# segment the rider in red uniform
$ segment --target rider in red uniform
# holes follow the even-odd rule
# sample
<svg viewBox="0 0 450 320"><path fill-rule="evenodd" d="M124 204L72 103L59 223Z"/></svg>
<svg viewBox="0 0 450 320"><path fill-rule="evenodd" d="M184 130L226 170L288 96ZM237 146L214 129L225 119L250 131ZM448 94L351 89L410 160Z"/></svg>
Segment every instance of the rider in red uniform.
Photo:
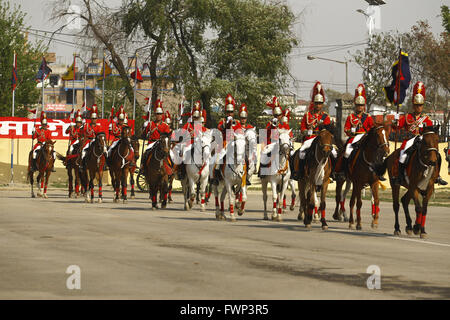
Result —
<svg viewBox="0 0 450 320"><path fill-rule="evenodd" d="M36 164L36 159L38 151L40 150L42 146L47 140L51 140L51 132L48 128L47 124L47 120L45 112L42 112L41 115L40 119L41 125L38 127L33 128L32 140L33 139L37 139L36 145L35 143L33 147L32 157L33 161L32 162L32 168L35 172L36 171L38 170Z"/></svg>
<svg viewBox="0 0 450 320"><path fill-rule="evenodd" d="M413 145L416 140L422 133L424 127L433 126L431 119L427 115L423 113L423 107L425 100L426 89L424 83L418 80L413 89L413 112L406 114L399 118L398 114L395 117L394 129L400 130L401 129L405 129L409 134L413 136L411 139L404 140L400 149L400 157L394 162L392 170L394 176L391 183L400 184L404 181L404 171L409 153L407 150ZM447 182L442 179L439 175L435 182L441 185L447 185ZM441 162L441 158L438 152L438 170L440 170Z"/></svg>
<svg viewBox="0 0 450 320"><path fill-rule="evenodd" d="M75 123L71 123L71 125L66 129L65 134L69 134L69 138L70 144L67 152L66 153L66 160L67 162L67 156L71 155L74 149L80 142L82 126L82 118L81 114L79 110L75 113ZM66 166L66 162L64 163Z"/></svg>
<svg viewBox="0 0 450 320"><path fill-rule="evenodd" d="M125 113L123 109L119 109L118 113L116 114L117 122L117 123L113 121L110 126L109 131L110 135L114 136L113 137L113 142L108 150L108 157L109 157L112 151L116 146L121 138L122 130L124 126L125 117Z"/></svg>
<svg viewBox="0 0 450 320"><path fill-rule="evenodd" d="M96 105L93 105L91 110L91 114L90 116L91 122L89 123L86 122L82 129L80 133L80 136L82 136L84 142L82 147L81 158L83 160L86 154L86 151L89 147L92 141L94 140L98 133L102 132L102 128L99 123L97 125L97 120L98 110Z"/></svg>
<svg viewBox="0 0 450 320"><path fill-rule="evenodd" d="M328 125L332 123L328 114L322 110L325 99L325 93L321 83L318 80L313 87L311 103L308 112L305 113L302 119L301 126L301 132L303 136L303 143L299 153L299 157L295 157L294 162L294 169L292 175L293 180L297 180L303 176L304 172L304 161L306 154L314 139L318 135L320 125Z"/></svg>

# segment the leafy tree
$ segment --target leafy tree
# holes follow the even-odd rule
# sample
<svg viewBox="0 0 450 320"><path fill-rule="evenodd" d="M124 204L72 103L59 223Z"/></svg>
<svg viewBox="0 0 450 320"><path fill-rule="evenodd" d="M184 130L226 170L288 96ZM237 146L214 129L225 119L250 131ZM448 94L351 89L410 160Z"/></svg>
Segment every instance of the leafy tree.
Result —
<svg viewBox="0 0 450 320"><path fill-rule="evenodd" d="M0 105L0 116L11 116L12 108L12 93L11 82L14 51L16 51L18 75L18 79L15 94L15 116L27 116L27 107L34 104L39 100L40 92L36 87L35 77L40 65L42 55L46 48L41 43L33 44L28 42L26 34L25 15L17 5L11 6L8 1L0 0Z"/></svg>

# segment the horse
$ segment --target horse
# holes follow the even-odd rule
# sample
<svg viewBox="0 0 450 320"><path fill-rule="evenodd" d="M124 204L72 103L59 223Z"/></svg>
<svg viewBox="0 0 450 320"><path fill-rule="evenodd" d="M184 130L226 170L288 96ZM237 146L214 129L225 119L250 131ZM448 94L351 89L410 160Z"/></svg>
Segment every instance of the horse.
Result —
<svg viewBox="0 0 450 320"><path fill-rule="evenodd" d="M85 202L88 203L88 202L93 203L94 201L94 179L97 179L98 183L98 198L99 196L98 203L102 203L103 200L102 195L102 182L104 166L106 161L106 154L107 150L106 137L105 133L99 132L86 151L85 157L82 161L82 168L80 168L80 175L85 192Z"/></svg>
<svg viewBox="0 0 450 320"><path fill-rule="evenodd" d="M353 214L353 209L356 201L357 208L356 210L357 218L356 229L361 231L361 210L362 204L361 195L361 191L366 185L370 185L373 197L372 218L372 228L377 228L379 216L379 205L378 188L380 183L378 177L384 173L383 165L384 161L389 154L388 129L388 124L376 123L374 127L362 137L355 147L348 161L348 165L345 169L345 178L336 180L336 207L341 203L341 192L344 181L349 180L353 186L350 204L350 209L349 228L353 230L355 226Z"/></svg>
<svg viewBox="0 0 450 320"><path fill-rule="evenodd" d="M42 146L38 152L37 150L36 163L37 171L39 172L38 176L36 180L39 188L38 197L48 198L47 194L47 190L48 182L50 176L53 169L55 159L53 157L54 145L57 141L47 140L42 144ZM31 197L35 198L34 190L33 186L34 182L34 172L32 164L33 160L33 151L30 151L29 156L27 178L31 185ZM45 191L42 194L42 189Z"/></svg>
<svg viewBox="0 0 450 320"><path fill-rule="evenodd" d="M311 222L313 218L313 212L317 206L317 193L320 189L320 205L319 209L321 213L321 217L322 229L327 231L328 227L325 217L326 199L326 194L332 169L330 156L333 149L334 136L335 131L334 126L327 125L325 126L320 126L318 135L315 138L305 156L305 174L298 182L299 193L300 197L299 216L303 213L305 214L304 222L306 229L311 229Z"/></svg>
<svg viewBox="0 0 450 320"><path fill-rule="evenodd" d="M162 208L165 208L167 203L168 181L168 175L167 171L168 169L167 159L169 158L170 142L170 134L162 132L159 139L152 148L143 166L144 174L147 183L149 187L149 196L152 201L152 210L157 210L157 195L158 191L163 194Z"/></svg>
<svg viewBox="0 0 450 320"><path fill-rule="evenodd" d="M67 170L68 178L68 185L69 191L68 198L78 198L80 195L80 184L79 159L78 155L80 151L80 143L75 144L71 153L66 156L63 156L57 152L56 153L57 158L62 161L65 166ZM75 182L73 181L74 179L73 175L75 175ZM74 188L75 190L75 196L74 193Z"/></svg>
<svg viewBox="0 0 450 320"><path fill-rule="evenodd" d="M224 212L224 204L225 196L228 194L230 216L230 222L235 222L236 218L234 210L235 206L235 197L237 193L242 192L242 194L244 205L247 197L245 188L242 187L246 184L245 173L245 155L246 139L244 133L241 131L235 131L233 135L233 141L229 142L226 148L225 160L222 166L222 173L223 179L220 180L218 185L213 186L215 196L216 214L216 220L226 220ZM222 190L220 198L220 211L219 208L219 187L222 186ZM242 207L239 208L241 215L243 211ZM213 159L211 163L215 163L215 156Z"/></svg>
<svg viewBox="0 0 450 320"><path fill-rule="evenodd" d="M140 156L140 150L139 152L140 144L138 138L134 135L132 136L131 137L131 146L133 147L134 153L134 161L129 168L130 178L130 188L131 186L130 198L133 199L135 198L135 182L134 175L137 167L136 166L138 160Z"/></svg>
<svg viewBox="0 0 450 320"><path fill-rule="evenodd" d="M211 146L212 136L210 130L195 137L193 144L190 149L184 152L183 163L185 164L186 174L184 178L181 182L184 196L184 210L192 209L196 194L196 186L199 185L199 190L201 201L201 212L205 212L205 193L208 182L211 150Z"/></svg>
<svg viewBox="0 0 450 320"><path fill-rule="evenodd" d="M109 167L109 172L111 177L112 185L115 191L114 203L119 202L119 194L122 186L122 190L123 204L127 203L127 187L128 175L130 170L130 166L133 162L135 158L134 151L131 144L131 140L130 136L131 128L127 126L124 126L121 133L121 138L115 148L111 151L110 156L106 159Z"/></svg>
<svg viewBox="0 0 450 320"><path fill-rule="evenodd" d="M409 158L405 164L406 169L405 180L401 185L407 189L401 200L406 219L406 232L409 236L414 232L415 235L420 235L420 238L427 238L427 234L425 231L425 223L427 212L427 208L429 200L434 191L434 185L435 181L439 175L439 166L438 162L439 154L439 126L425 127L422 135L417 137L412 148ZM400 156L400 149L396 149L385 161L384 166L388 168L388 172L391 182L393 202L393 207L395 215L394 235L401 235L398 217L399 207L399 195L400 185L392 183L393 174L392 170L393 164ZM412 223L408 206L411 199L414 200L416 215L415 226L411 226ZM419 200L419 193L422 197L422 205Z"/></svg>
<svg viewBox="0 0 450 320"><path fill-rule="evenodd" d="M262 163L260 166L260 172L262 187L264 207L264 220L268 220L267 207L267 186L269 182L271 186L273 205L272 220L277 221L282 221L281 215L282 211L282 200L287 189L291 174L289 162L291 147L290 130L284 129L278 129L279 136L274 145L274 149L272 149L271 154L278 150L278 157L277 161L273 161L267 168L261 169ZM277 167L276 164L280 164Z"/></svg>

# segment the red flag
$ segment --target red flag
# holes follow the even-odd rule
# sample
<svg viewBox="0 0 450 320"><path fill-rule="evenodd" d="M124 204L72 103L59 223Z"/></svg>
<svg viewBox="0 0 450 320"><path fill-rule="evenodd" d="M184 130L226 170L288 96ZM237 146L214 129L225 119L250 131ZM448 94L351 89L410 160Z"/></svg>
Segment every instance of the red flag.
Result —
<svg viewBox="0 0 450 320"><path fill-rule="evenodd" d="M12 73L12 91L15 91L17 84L18 80L17 73L17 57L14 51L14 59Z"/></svg>
<svg viewBox="0 0 450 320"><path fill-rule="evenodd" d="M135 77L138 82L143 82L143 78L138 68L137 67L136 71L134 71L131 73L131 77L134 81ZM136 76L136 72L137 70L137 78Z"/></svg>

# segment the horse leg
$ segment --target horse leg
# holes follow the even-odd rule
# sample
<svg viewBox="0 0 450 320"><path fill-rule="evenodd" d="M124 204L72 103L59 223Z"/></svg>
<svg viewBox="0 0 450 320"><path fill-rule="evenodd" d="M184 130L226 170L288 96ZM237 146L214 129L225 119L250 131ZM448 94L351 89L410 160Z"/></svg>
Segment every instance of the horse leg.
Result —
<svg viewBox="0 0 450 320"><path fill-rule="evenodd" d="M426 219L428 202L430 198L434 191L434 186L432 183L430 186L430 183L427 189L427 192L425 196L423 196L422 203L422 216L421 223L420 238L425 239L427 238L427 234L425 231L425 223Z"/></svg>
<svg viewBox="0 0 450 320"><path fill-rule="evenodd" d="M409 203L412 197L412 195L410 191L408 191L402 196L401 201L402 205L405 216L406 222L407 224L406 231L408 235L412 235L412 231L414 231L414 234L418 234L420 229L419 227L416 231L416 227L415 225L413 229L411 225L412 224L412 220L410 216L409 209ZM416 225L420 226L420 220L419 223ZM400 188L400 185L398 185L398 188Z"/></svg>
<svg viewBox="0 0 450 320"><path fill-rule="evenodd" d="M90 194L90 203L93 203L94 201L94 173L92 172L90 172L89 186Z"/></svg>
<svg viewBox="0 0 450 320"><path fill-rule="evenodd" d="M135 183L134 178L134 171L129 170L131 171L129 172L130 176L130 180L129 178L130 184L130 199L135 199L135 192L134 187Z"/></svg>
<svg viewBox="0 0 450 320"><path fill-rule="evenodd" d="M339 207L340 206L342 189L344 181L341 179L337 179L336 184L336 188L335 193L336 191L335 198L335 208L334 212L333 217L334 220L341 221L341 217Z"/></svg>
<svg viewBox="0 0 450 320"><path fill-rule="evenodd" d="M194 179L190 179L188 178L189 191L190 191L189 195L190 195L188 203L189 210L190 209L193 207L194 201L196 199L197 193L196 193L198 189L197 188L196 189L197 185L194 181Z"/></svg>
<svg viewBox="0 0 450 320"><path fill-rule="evenodd" d="M423 216L422 207L419 200L419 193L418 189L415 189L412 194L412 197L414 201L415 207L416 217L416 221L413 229L414 233L414 234L419 235L421 234L422 224Z"/></svg>
<svg viewBox="0 0 450 320"><path fill-rule="evenodd" d="M205 196L207 184L208 178L209 177L204 175L202 176L204 177L200 176L200 189L201 203L201 207L200 211L203 212L205 212ZM207 173L206 170L205 172Z"/></svg>
<svg viewBox="0 0 450 320"><path fill-rule="evenodd" d="M362 198L362 188L357 188L357 192L356 194L357 200L356 204L357 208L356 210L357 216L357 222L356 229L358 230L362 230L361 220L361 216Z"/></svg>
<svg viewBox="0 0 450 320"><path fill-rule="evenodd" d="M224 202L227 191L226 188L225 184L223 181L223 186L220 198L220 209L221 219L226 220L226 218L224 212L225 212L224 207Z"/></svg>
<svg viewBox="0 0 450 320"><path fill-rule="evenodd" d="M293 211L295 207L296 197L296 193L294 180L291 179L290 182L291 189L292 191L291 200L290 211Z"/></svg>
<svg viewBox="0 0 450 320"><path fill-rule="evenodd" d="M352 185L352 183L351 181L347 179L345 182L345 188L343 192L341 190L340 211L340 221L348 222L349 220L346 214L345 206L345 202L348 192L349 192Z"/></svg>
<svg viewBox="0 0 450 320"><path fill-rule="evenodd" d="M68 197L71 198L73 197L73 179L72 168L69 164L67 167L68 179L68 184L69 192Z"/></svg>
<svg viewBox="0 0 450 320"><path fill-rule="evenodd" d="M304 218L306 211L306 198L305 187L305 183L304 179L300 179L298 180L299 200L299 211L297 219L301 222Z"/></svg>
<svg viewBox="0 0 450 320"><path fill-rule="evenodd" d="M127 183L128 173L128 169L126 166L123 170L121 180L122 187L123 199L123 203L126 204L127 202Z"/></svg>
<svg viewBox="0 0 450 320"><path fill-rule="evenodd" d="M396 184L393 184L392 187L393 210L395 215L394 234L395 235L397 236L401 234L400 228L398 215L400 203L399 205L399 196L400 186ZM408 233L408 227L406 231Z"/></svg>
<svg viewBox="0 0 450 320"><path fill-rule="evenodd" d="M45 174L45 178L44 189L43 198L47 199L48 198L47 193L48 182L50 174L51 171L45 171L44 174Z"/></svg>
<svg viewBox="0 0 450 320"><path fill-rule="evenodd" d="M314 197L315 190L313 188L309 187L309 188L306 195L305 204L305 211L304 224L306 228L310 230L312 228L311 223L312 221L315 204Z"/></svg>
<svg viewBox="0 0 450 320"><path fill-rule="evenodd" d="M157 204L157 185L156 187L155 183L152 183L151 187L150 185L149 187L151 191L152 205L152 210L154 210L158 209Z"/></svg>
<svg viewBox="0 0 450 320"><path fill-rule="evenodd" d="M244 214L245 212L245 206L247 198L247 186L243 186L242 188L241 186L240 199L240 205L238 209L238 215L240 216Z"/></svg>
<svg viewBox="0 0 450 320"><path fill-rule="evenodd" d="M160 193L162 196L162 201L161 208L166 208L167 206L168 187L168 183L166 179L162 179L164 180L161 183Z"/></svg>
<svg viewBox="0 0 450 320"><path fill-rule="evenodd" d="M355 227L355 225L353 213L354 207L356 200L356 195L357 191L356 190L358 186L353 185L353 188L350 201L350 212L349 225L349 229L354 229Z"/></svg>
<svg viewBox="0 0 450 320"><path fill-rule="evenodd" d="M323 183L321 191L320 200L321 198L320 206L321 216L322 230L326 230L328 229L328 225L327 225L325 216L326 214L326 210L325 212L326 206L326 196L329 180L330 179L326 179Z"/></svg>
<svg viewBox="0 0 450 320"><path fill-rule="evenodd" d="M373 207L372 212L373 210L373 216L372 214L373 220L371 226L371 227L375 229L378 227L379 211L380 211L379 206L379 181L377 181L371 185L371 187L373 203L372 205Z"/></svg>
<svg viewBox="0 0 450 320"><path fill-rule="evenodd" d="M97 178L98 182L98 203L102 203L103 201L102 184L102 175L103 175L101 171L98 174Z"/></svg>
<svg viewBox="0 0 450 320"><path fill-rule="evenodd" d="M214 184L212 184L212 186L215 198L215 206L216 210L215 212L216 216L216 220L220 220L221 217L219 207L219 199L218 186Z"/></svg>
<svg viewBox="0 0 450 320"><path fill-rule="evenodd" d="M264 220L268 220L267 207L267 179L265 176L265 178L261 180L262 190L263 195L264 211Z"/></svg>
<svg viewBox="0 0 450 320"><path fill-rule="evenodd" d="M231 222L235 222L236 221L236 217L234 211L235 199L235 195L232 190L232 184L230 183L225 182L225 184L228 196L229 203L230 219Z"/></svg>
<svg viewBox="0 0 450 320"><path fill-rule="evenodd" d="M34 191L34 172L31 170L29 170L28 173L29 179L31 186L31 197L34 198L36 197Z"/></svg>
<svg viewBox="0 0 450 320"><path fill-rule="evenodd" d="M272 220L276 220L278 216L277 209L278 203L278 199L277 184L275 181L274 177L273 180L269 183L271 183L272 199L273 205L272 216Z"/></svg>

